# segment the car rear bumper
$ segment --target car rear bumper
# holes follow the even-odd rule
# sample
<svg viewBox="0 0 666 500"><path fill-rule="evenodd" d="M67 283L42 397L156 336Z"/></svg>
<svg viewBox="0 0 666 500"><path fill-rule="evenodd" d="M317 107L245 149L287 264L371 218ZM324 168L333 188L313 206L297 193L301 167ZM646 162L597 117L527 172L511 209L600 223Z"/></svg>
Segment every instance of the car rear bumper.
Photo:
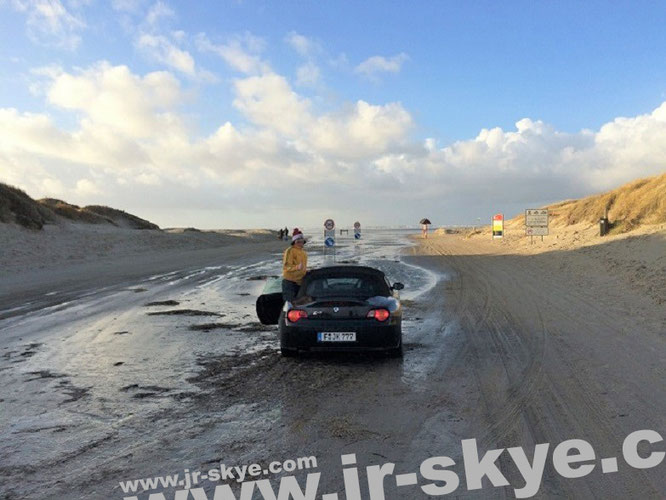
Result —
<svg viewBox="0 0 666 500"><path fill-rule="evenodd" d="M293 350L328 351L354 351L361 350L368 351L394 349L399 347L402 341L401 326L400 321L392 324L368 326L365 322L349 322L349 324L339 323L334 325L318 322L313 324L293 326L287 325L282 320L279 331L281 348ZM356 342L328 342L318 341L318 332L352 332L356 332Z"/></svg>

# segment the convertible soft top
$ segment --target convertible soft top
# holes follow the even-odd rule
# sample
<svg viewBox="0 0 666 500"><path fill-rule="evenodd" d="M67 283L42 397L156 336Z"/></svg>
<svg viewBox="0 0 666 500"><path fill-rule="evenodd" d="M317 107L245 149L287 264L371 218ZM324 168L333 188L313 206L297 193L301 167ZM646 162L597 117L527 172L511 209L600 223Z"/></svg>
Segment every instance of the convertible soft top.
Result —
<svg viewBox="0 0 666 500"><path fill-rule="evenodd" d="M308 279L312 277L337 276L350 276L364 274L372 275L384 279L385 274L378 269L366 266L352 265L338 265L334 266L330 266L314 269L308 272L307 277Z"/></svg>
<svg viewBox="0 0 666 500"><path fill-rule="evenodd" d="M261 295L257 298L256 305L256 310L258 317L263 324L277 324L282 308L284 302L282 297L281 288L282 278L268 279ZM334 265L311 270L309 271L304 280L304 285L313 281L313 280L337 277L344 277L365 276L385 282L385 274L381 271L372 267L355 265Z"/></svg>

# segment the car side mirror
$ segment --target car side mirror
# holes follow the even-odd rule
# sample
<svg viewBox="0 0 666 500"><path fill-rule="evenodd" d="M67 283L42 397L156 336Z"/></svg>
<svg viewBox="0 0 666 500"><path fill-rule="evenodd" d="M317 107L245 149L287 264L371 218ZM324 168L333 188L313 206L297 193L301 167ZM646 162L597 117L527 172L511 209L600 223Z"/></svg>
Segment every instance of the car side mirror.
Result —
<svg viewBox="0 0 666 500"><path fill-rule="evenodd" d="M402 283L398 282L397 282L392 285L392 289L396 290L400 290L404 289L404 285Z"/></svg>

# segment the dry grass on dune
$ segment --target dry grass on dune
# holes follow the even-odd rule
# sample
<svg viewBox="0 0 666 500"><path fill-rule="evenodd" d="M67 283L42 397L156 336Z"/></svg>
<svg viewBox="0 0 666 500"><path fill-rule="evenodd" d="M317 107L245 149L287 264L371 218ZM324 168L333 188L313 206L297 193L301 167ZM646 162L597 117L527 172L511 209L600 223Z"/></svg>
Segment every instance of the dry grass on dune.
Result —
<svg viewBox="0 0 666 500"><path fill-rule="evenodd" d="M15 223L24 227L38 230L42 228L44 224L55 221L55 214L48 208L36 203L33 199L20 189L6 184L0 183L0 222L5 223Z"/></svg>
<svg viewBox="0 0 666 500"><path fill-rule="evenodd" d="M555 226L566 226L578 224L596 224L606 211L613 227L612 231L618 233L630 231L642 225L666 223L666 173L659 176L633 181L607 193L591 196L578 200L568 200L548 206L551 216L550 225ZM514 224L524 224L524 215L521 214L510 221Z"/></svg>
<svg viewBox="0 0 666 500"><path fill-rule="evenodd" d="M67 203L61 200L49 198L37 200L37 202L50 208L57 214L71 221L95 224L109 224L121 227L136 229L159 229L159 226L133 215L123 211L105 206L94 205L82 207Z"/></svg>
<svg viewBox="0 0 666 500"><path fill-rule="evenodd" d="M129 227L133 229L159 229L159 226L139 217L121 210L105 206L91 205L82 209L88 212L103 217L122 227Z"/></svg>
<svg viewBox="0 0 666 500"><path fill-rule="evenodd" d="M18 188L0 182L0 223L17 224L26 228L36 230L41 230L45 224L66 221L85 224L109 225L122 228L137 229L161 229L157 225L121 210L115 209L109 207L96 205L81 207L53 198L47 198L35 200Z"/></svg>
<svg viewBox="0 0 666 500"><path fill-rule="evenodd" d="M72 221L95 224L113 224L113 222L107 218L84 209L76 205L70 204L61 200L50 198L46 198L37 200L37 203L44 205L51 209L58 215Z"/></svg>

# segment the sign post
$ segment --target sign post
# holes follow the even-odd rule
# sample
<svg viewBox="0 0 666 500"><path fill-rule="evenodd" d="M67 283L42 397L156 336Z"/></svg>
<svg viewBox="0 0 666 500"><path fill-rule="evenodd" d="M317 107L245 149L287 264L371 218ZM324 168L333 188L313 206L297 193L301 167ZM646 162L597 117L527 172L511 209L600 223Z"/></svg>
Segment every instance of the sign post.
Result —
<svg viewBox="0 0 666 500"><path fill-rule="evenodd" d="M324 255L331 253L333 254L335 260L336 251L335 246L335 224L333 219L327 219L324 223Z"/></svg>
<svg viewBox="0 0 666 500"><path fill-rule="evenodd" d="M355 240L360 240L361 238L361 225L358 221L354 223L354 236Z"/></svg>
<svg viewBox="0 0 666 500"><path fill-rule="evenodd" d="M492 226L492 238L503 238L504 228L504 222L503 213L493 215Z"/></svg>
<svg viewBox="0 0 666 500"><path fill-rule="evenodd" d="M543 241L543 236L549 235L549 214L548 209L525 209L525 235L531 237L531 245L533 242L533 236L541 236L541 240Z"/></svg>

